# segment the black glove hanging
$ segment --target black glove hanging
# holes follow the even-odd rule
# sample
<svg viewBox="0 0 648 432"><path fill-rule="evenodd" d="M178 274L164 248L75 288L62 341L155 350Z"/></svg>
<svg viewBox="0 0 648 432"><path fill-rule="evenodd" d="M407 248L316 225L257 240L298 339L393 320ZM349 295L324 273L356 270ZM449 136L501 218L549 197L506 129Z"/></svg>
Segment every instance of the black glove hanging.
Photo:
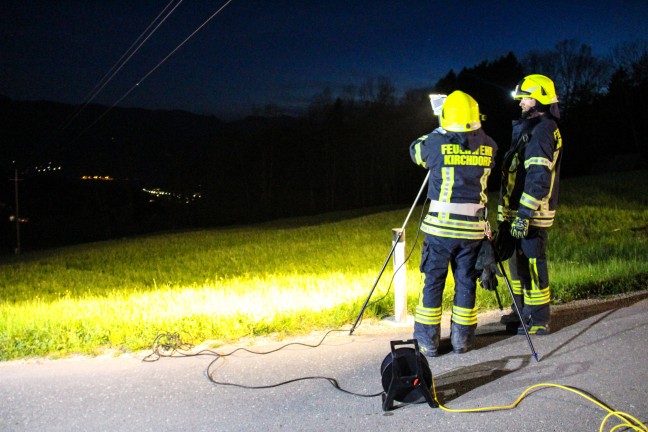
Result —
<svg viewBox="0 0 648 432"><path fill-rule="evenodd" d="M498 229L494 236L493 246L496 252L497 262L502 262L508 260L513 254L515 250L515 239L511 234L511 225L509 221L504 221L499 224Z"/></svg>
<svg viewBox="0 0 648 432"><path fill-rule="evenodd" d="M481 271L479 278L480 283L483 288L492 291L496 290L498 283L497 276L502 276L502 275L498 268L493 246L489 240L485 239L482 242L475 267L476 271Z"/></svg>

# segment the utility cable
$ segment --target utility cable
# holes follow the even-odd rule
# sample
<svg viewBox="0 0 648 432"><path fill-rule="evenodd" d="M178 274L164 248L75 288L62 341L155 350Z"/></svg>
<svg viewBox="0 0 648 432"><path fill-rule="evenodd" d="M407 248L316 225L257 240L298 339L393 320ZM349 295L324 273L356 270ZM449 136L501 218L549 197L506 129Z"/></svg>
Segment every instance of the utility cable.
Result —
<svg viewBox="0 0 648 432"><path fill-rule="evenodd" d="M226 7L234 0L227 0L225 4L223 5L198 27L177 46L154 67L147 73L122 96L107 109L92 123L79 134L80 137L96 124L116 106L141 84L163 64L192 38Z"/></svg>
<svg viewBox="0 0 648 432"><path fill-rule="evenodd" d="M228 0L188 36L147 73L133 86L123 95L94 120L91 124L82 130L76 137L71 139L71 142L80 138L99 122L115 107L146 80L152 74L170 58L174 54L181 48L215 17L225 9L233 0ZM138 50L142 45L157 29L180 4L183 0L180 0L155 28L137 48ZM95 94L99 92L107 83L106 81ZM70 119L61 130L68 126L72 119ZM130 59L135 52L133 52L126 61ZM110 78L112 78L117 72L116 70ZM74 117L80 113L80 111L73 116ZM167 9L172 2L163 10ZM124 63L119 68L123 67ZM84 106L87 105L88 101Z"/></svg>
<svg viewBox="0 0 648 432"><path fill-rule="evenodd" d="M46 139L51 140L55 133L61 133L67 129L72 123L85 109L89 104L139 50L176 9L181 4L183 0L171 0L153 20L147 27L100 80L86 97L84 101L68 118L62 126L60 126L56 132L51 131ZM165 12L175 1L179 1L170 11ZM26 167L31 164L31 160L22 165ZM57 152L61 152L64 146L57 148ZM87 129L74 139L78 139ZM160 17L166 12L166 15L160 20ZM47 151L51 145L51 143L46 150ZM149 30L154 25L153 29Z"/></svg>
<svg viewBox="0 0 648 432"><path fill-rule="evenodd" d="M165 12L176 0L171 0L157 16L153 20L116 62L100 80L86 97L83 104L73 113L63 126L59 127L59 132L64 131L73 121L103 89L128 62L177 8L181 4L183 0L179 0L171 10L167 12L165 16L161 19L160 18ZM150 30L150 28L155 25L154 29ZM154 24L159 20L158 24Z"/></svg>

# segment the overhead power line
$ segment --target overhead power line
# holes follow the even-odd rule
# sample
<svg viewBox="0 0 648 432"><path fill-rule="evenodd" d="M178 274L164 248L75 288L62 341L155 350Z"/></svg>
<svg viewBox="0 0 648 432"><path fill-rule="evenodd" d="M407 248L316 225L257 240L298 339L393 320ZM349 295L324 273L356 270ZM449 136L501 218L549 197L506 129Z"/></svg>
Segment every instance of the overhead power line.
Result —
<svg viewBox="0 0 648 432"><path fill-rule="evenodd" d="M70 117L63 126L59 128L59 132L64 131L81 113L86 107L103 89L139 50L176 9L184 0L179 0L170 11L166 12L173 4L176 0L171 0L139 36L100 80L91 91L85 99L83 103ZM160 19L165 12L167 15Z"/></svg>
<svg viewBox="0 0 648 432"><path fill-rule="evenodd" d="M90 103L128 62L151 37L157 30L169 17L184 0L171 0L151 22L146 28L100 80L89 93L82 104L68 117L64 124L55 131L51 131L45 141L51 141L43 152L50 152L54 135L62 132L69 127L72 123L84 110ZM23 166L27 167L32 161L23 162ZM64 146L57 149L57 152L62 151Z"/></svg>
<svg viewBox="0 0 648 432"><path fill-rule="evenodd" d="M99 116L98 118L80 133L79 136L84 134L96 124L116 106L138 87L152 74L173 55L198 33L204 27L230 4L234 0L228 0L215 12L189 35L155 66L147 73L122 96Z"/></svg>

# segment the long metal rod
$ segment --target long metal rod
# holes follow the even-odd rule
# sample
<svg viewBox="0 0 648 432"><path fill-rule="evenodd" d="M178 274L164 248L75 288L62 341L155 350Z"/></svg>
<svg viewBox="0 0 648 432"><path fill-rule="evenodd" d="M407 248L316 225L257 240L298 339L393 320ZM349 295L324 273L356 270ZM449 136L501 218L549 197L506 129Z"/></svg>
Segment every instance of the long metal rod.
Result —
<svg viewBox="0 0 648 432"><path fill-rule="evenodd" d="M529 334L528 330L518 306L515 300L514 295L509 279L502 263L499 259L495 251L495 258L497 261L501 272L504 278L510 294L511 296L513 308L516 312L521 322L522 327L526 336L533 358L539 363L539 357L535 350Z"/></svg>
<svg viewBox="0 0 648 432"><path fill-rule="evenodd" d="M394 252L402 236L406 226L427 184L430 173L430 171L428 170L420 189L400 230L397 237L393 242L393 245L372 287L370 292L365 301L349 333L351 335L352 335L360 320L378 283Z"/></svg>

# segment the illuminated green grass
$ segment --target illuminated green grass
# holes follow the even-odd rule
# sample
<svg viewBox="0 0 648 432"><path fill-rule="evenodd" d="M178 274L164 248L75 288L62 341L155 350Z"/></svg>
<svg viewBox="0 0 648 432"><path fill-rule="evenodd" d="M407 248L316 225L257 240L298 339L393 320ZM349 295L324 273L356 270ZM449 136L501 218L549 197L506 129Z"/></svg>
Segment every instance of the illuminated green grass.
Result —
<svg viewBox="0 0 648 432"><path fill-rule="evenodd" d="M235 341L243 337L272 334L286 335L347 326L354 322L391 248L391 229L401 226L409 208L392 211L377 211L367 215L341 214L282 221L251 227L182 232L111 241L5 257L0 266L0 356L2 360L45 355L96 354L105 350L130 351L148 348L159 331L186 332L198 343L209 340L215 344ZM648 200L646 196L648 172L563 181L561 194L562 200L556 224L550 231L549 253L552 297L558 302L648 288ZM412 217L407 230L407 251L413 251L407 266L408 308L413 312L422 280L419 270L421 239L415 244L419 207ZM374 293L365 320L392 314L393 292L387 292L393 269L390 262ZM495 297L479 288L477 306L484 310L496 307ZM451 279L444 295L444 310L449 310L453 294ZM508 304L508 294L503 281L500 285L501 298Z"/></svg>

